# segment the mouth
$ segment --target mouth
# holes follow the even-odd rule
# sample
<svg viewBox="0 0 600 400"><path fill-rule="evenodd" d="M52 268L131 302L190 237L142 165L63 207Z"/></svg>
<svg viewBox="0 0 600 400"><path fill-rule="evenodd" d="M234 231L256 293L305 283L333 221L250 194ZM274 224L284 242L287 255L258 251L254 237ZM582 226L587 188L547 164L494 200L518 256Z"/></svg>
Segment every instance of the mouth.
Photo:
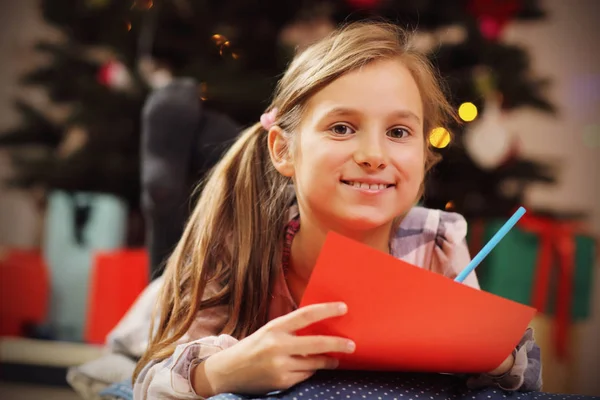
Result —
<svg viewBox="0 0 600 400"><path fill-rule="evenodd" d="M377 190L382 190L387 189L393 187L395 187L395 184L381 183L368 183L364 182L354 181L341 180L342 183L346 185L351 186L357 189L372 190L372 191Z"/></svg>

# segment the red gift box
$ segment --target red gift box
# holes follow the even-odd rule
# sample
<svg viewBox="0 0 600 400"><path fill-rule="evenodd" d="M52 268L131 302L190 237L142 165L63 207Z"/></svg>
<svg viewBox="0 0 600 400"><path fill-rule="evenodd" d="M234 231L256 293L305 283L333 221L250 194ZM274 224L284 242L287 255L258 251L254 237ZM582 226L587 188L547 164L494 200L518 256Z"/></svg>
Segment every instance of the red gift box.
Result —
<svg viewBox="0 0 600 400"><path fill-rule="evenodd" d="M49 278L48 269L39 250L16 250L9 250L5 256L0 259L0 336L20 336L25 335L27 325L38 325L43 323L47 313L49 293Z"/></svg>
<svg viewBox="0 0 600 400"><path fill-rule="evenodd" d="M95 255L91 277L86 326L84 338L86 342L94 344L104 344L108 334L117 324L126 313L149 283L148 266L148 256L146 250L123 250L113 252L99 253Z"/></svg>

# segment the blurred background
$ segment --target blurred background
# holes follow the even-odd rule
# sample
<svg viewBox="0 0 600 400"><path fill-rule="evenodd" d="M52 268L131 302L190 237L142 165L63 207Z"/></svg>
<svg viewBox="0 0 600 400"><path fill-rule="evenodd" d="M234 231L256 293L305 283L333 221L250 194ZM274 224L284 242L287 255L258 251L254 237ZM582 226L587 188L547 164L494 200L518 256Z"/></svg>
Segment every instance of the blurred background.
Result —
<svg viewBox="0 0 600 400"><path fill-rule="evenodd" d="M520 204L528 208L527 216L478 269L483 289L539 309L534 325L543 352L545 391L600 395L600 283L596 239L600 233L599 170L600 140L600 72L596 23L600 2L593 0L346 0L301 1L241 0L22 0L0 4L0 395L24 398L44 393L45 398L78 398L65 379L67 369L100 358L106 338L151 280L160 274L162 262L174 245L193 200L192 187L218 159L241 128L257 121L269 102L274 85L294 54L344 22L382 17L415 31L417 44L439 68L462 123L432 130L428 140L445 158L430 175L423 205L461 213L469 220L469 245L475 253Z"/></svg>

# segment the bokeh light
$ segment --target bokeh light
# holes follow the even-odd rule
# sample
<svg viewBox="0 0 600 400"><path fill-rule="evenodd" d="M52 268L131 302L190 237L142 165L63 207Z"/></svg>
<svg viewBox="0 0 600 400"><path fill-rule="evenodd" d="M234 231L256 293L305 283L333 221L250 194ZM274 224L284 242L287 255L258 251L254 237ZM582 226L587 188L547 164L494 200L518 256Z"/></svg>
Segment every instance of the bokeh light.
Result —
<svg viewBox="0 0 600 400"><path fill-rule="evenodd" d="M452 201L448 201L445 206L445 210L453 210L455 207L453 202Z"/></svg>
<svg viewBox="0 0 600 400"><path fill-rule="evenodd" d="M219 53L222 57L230 47L230 42L228 41L226 41L220 46Z"/></svg>
<svg viewBox="0 0 600 400"><path fill-rule="evenodd" d="M436 148L444 148L448 146L451 140L450 133L445 128L441 127L437 127L432 130L429 136L429 141L432 146Z"/></svg>
<svg viewBox="0 0 600 400"><path fill-rule="evenodd" d="M459 117L465 122L469 122L473 121L477 117L478 113L477 107L472 103L470 102L466 102L461 104L458 110Z"/></svg>
<svg viewBox="0 0 600 400"><path fill-rule="evenodd" d="M230 57L237 60L240 56L240 54L233 51L231 43L228 38L224 35L218 33L213 35L212 35L211 39L219 49L220 56L225 57Z"/></svg>
<svg viewBox="0 0 600 400"><path fill-rule="evenodd" d="M216 33L218 34L215 34L210 38L214 41L217 46L221 46L225 43L228 42L228 39L223 35Z"/></svg>

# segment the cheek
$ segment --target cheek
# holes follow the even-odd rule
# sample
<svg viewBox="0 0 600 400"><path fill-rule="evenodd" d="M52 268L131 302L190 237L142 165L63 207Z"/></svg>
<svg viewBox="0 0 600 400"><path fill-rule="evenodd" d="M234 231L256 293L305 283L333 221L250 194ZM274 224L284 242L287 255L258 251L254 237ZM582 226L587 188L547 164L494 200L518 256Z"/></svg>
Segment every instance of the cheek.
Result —
<svg viewBox="0 0 600 400"><path fill-rule="evenodd" d="M420 184L424 177L425 161L423 152L417 151L409 151L400 152L395 158L395 161L398 169L405 180L410 181L415 181Z"/></svg>
<svg viewBox="0 0 600 400"><path fill-rule="evenodd" d="M342 163L344 151L340 149L339 143L333 143L319 139L316 134L314 135L310 134L301 134L295 154L295 164L298 175L302 175L306 178L310 177L311 180L324 180L331 174L325 174L324 171L331 172L339 169L339 165Z"/></svg>

